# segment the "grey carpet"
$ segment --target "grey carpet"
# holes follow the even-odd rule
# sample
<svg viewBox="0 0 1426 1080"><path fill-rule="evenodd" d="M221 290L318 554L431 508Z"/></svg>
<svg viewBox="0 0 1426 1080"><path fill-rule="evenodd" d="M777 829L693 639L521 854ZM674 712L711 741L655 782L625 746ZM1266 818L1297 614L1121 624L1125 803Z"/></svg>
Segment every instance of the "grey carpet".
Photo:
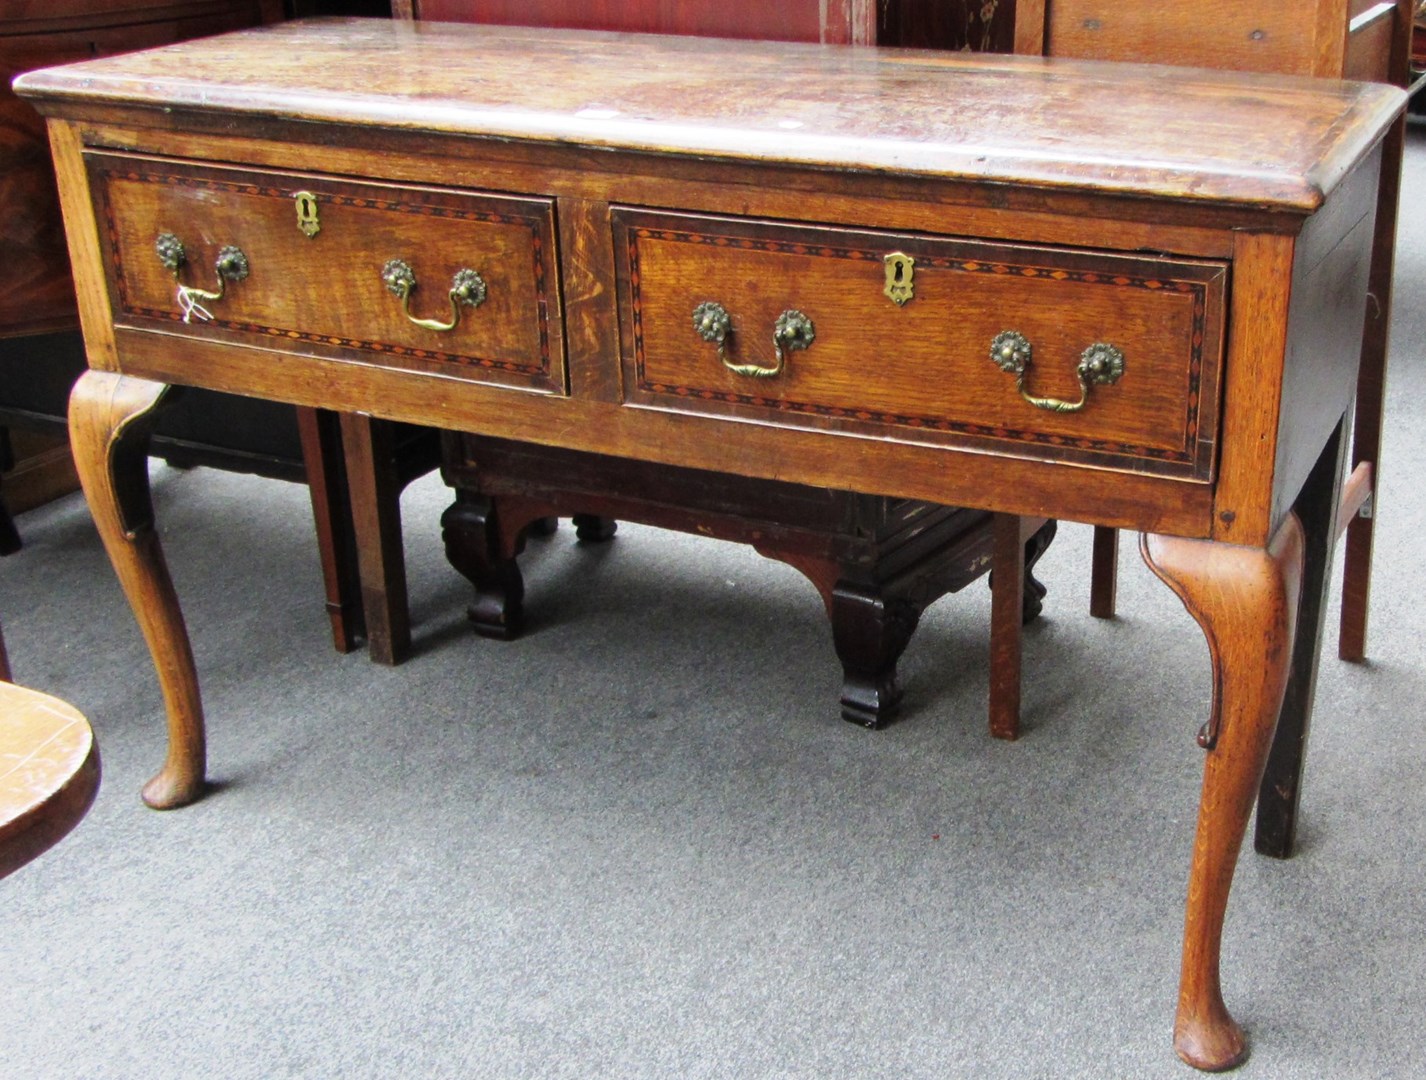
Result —
<svg viewBox="0 0 1426 1080"><path fill-rule="evenodd" d="M465 585L444 563L435 522L448 497L434 479L415 486L403 503L418 655L394 671L330 650L304 489L210 471L153 470L159 521L196 650L210 723L211 797L178 813L146 811L136 793L162 758L161 702L146 653L78 497L23 516L24 552L0 562L0 605L17 680L71 699L96 725L106 772L95 808L68 840L0 885L0 1077L141 1077L1116 1078L1190 1077L1170 1049L1184 889L1202 759L1193 737L1208 705L1207 649L1195 625L1126 545L1118 620L1087 616L1088 529L1068 525L1042 566L1050 603L1026 642L1025 740L1005 746L985 734L987 591L980 584L931 608L905 659L906 716L884 733L861 732L836 717L837 670L819 602L796 573L737 547L626 526L608 547L577 546L568 527L526 556L530 633L513 644L479 641L464 626ZM1369 665L1336 661L1334 601L1309 760L1300 855L1284 864L1244 854L1224 942L1225 995L1254 1043L1243 1078L1384 1078L1426 1076L1421 1031L1426 975L1421 849L1426 840L1426 670L1419 565L1426 494L1417 471L1426 456L1426 136L1416 131L1408 164Z"/></svg>

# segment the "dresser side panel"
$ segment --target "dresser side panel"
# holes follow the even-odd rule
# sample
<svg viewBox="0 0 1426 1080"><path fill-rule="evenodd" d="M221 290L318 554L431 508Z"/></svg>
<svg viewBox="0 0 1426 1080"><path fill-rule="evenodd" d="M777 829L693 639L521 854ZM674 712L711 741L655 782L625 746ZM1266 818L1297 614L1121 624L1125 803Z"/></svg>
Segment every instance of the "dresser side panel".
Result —
<svg viewBox="0 0 1426 1080"><path fill-rule="evenodd" d="M1355 397L1367 307L1379 301L1368 295L1380 161L1380 153L1365 161L1318 216L1310 219L1299 243L1301 253L1294 271L1275 466L1273 520L1278 522L1286 515L1324 446Z"/></svg>

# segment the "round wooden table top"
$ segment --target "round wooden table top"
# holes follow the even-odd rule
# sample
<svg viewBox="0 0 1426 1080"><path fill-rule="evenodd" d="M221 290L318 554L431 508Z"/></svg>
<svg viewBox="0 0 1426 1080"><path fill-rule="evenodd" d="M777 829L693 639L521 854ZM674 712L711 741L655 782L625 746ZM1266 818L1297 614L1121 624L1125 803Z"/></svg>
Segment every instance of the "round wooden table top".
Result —
<svg viewBox="0 0 1426 1080"><path fill-rule="evenodd" d="M89 723L77 709L55 697L0 681L0 877L5 876L47 849L70 831L86 813L97 791L100 772L98 750Z"/></svg>

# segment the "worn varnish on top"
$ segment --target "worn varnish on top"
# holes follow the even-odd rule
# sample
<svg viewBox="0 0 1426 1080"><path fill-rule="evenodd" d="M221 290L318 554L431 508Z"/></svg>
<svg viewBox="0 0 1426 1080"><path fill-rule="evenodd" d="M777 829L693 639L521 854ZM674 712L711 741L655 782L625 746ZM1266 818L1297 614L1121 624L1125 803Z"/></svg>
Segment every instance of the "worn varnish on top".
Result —
<svg viewBox="0 0 1426 1080"><path fill-rule="evenodd" d="M1387 86L1250 75L1226 84L1220 75L1174 68L1011 57L708 40L376 20L323 19L278 26L21 76L15 89L26 97L81 102L252 115L648 151L1270 207L1298 213L1314 210L1402 105L1402 93Z"/></svg>
<svg viewBox="0 0 1426 1080"><path fill-rule="evenodd" d="M997 560L1017 581L1022 516L1065 518L1150 533L1145 555L1206 631L1215 693L1186 915L1176 1048L1193 1065L1221 1070L1243 1059L1246 1041L1222 1002L1220 936L1235 862L1284 700L1287 731L1303 731L1320 627L1314 593L1331 561L1345 416L1355 390L1381 162L1377 142L1405 100L1387 87L1104 64L338 20L284 27L25 76L20 88L48 111L91 365L71 396L72 441L94 517L149 640L168 704L170 754L144 794L152 806L182 806L204 789L204 729L196 672L142 480L142 436L172 382L644 463L996 512ZM386 273L398 260L424 283L416 319ZM885 293L887 266L915 263L914 299ZM457 283L474 273L489 289L482 306L456 309ZM299 226L305 193L324 219L316 240ZM240 247L252 272L228 282L231 246ZM214 309L190 320L193 295Z"/></svg>

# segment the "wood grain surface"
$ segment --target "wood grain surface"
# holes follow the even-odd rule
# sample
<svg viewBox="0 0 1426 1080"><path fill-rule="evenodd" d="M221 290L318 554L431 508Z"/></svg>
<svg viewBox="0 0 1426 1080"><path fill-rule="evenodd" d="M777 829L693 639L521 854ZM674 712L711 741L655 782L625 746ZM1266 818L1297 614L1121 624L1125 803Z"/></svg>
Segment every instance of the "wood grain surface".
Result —
<svg viewBox="0 0 1426 1080"><path fill-rule="evenodd" d="M98 789L100 770L98 751L90 725L82 713L67 702L33 690L0 682L0 879L43 852L70 831L86 813Z"/></svg>
<svg viewBox="0 0 1426 1080"><path fill-rule="evenodd" d="M1128 65L903 50L837 49L793 43L739 43L736 59L701 39L376 20L321 19L275 26L22 76L15 91L38 102L92 103L271 117L742 160L1110 192L1312 211L1400 110L1404 96L1392 87L1253 75L1229 83L1212 73Z"/></svg>

